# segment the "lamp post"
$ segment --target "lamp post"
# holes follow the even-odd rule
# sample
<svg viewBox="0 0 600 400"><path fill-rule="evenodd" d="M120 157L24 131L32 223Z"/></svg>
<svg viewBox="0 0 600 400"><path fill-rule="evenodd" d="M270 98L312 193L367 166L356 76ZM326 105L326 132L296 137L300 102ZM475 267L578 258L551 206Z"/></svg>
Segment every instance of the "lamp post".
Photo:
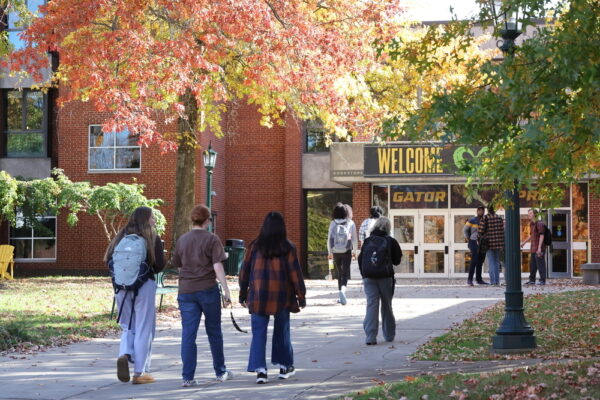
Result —
<svg viewBox="0 0 600 400"><path fill-rule="evenodd" d="M212 179L213 169L215 168L217 155L218 154L211 146L210 142L208 149L203 152L203 162L207 172L206 201L206 205L213 214L211 208L212 206ZM211 232L213 231L212 222L208 227L208 231Z"/></svg>
<svg viewBox="0 0 600 400"><path fill-rule="evenodd" d="M520 219L519 181L515 179L513 189L505 192L510 204L506 209L505 244L505 279L506 283L505 300L505 315L493 338L493 343L492 347L495 352L525 351L536 347L536 338L533 330L526 320L523 311L523 295L521 283ZM512 57L515 49L515 39L521 35L522 21L523 16L517 8L502 9L502 2L490 0L489 6L497 26L501 27L500 34L502 39L496 43L506 57Z"/></svg>

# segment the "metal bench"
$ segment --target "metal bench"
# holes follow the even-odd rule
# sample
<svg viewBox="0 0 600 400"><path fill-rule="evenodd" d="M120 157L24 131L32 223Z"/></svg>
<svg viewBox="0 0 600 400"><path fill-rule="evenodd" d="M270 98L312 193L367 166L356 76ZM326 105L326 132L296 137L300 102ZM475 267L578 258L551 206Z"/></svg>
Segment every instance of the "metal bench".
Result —
<svg viewBox="0 0 600 400"><path fill-rule="evenodd" d="M156 296L160 295L159 310L160 312L162 308L163 299L166 294L174 293L178 293L178 285L169 285L165 284L165 276L169 275L173 275L178 277L178 271L174 269L166 269L155 275L157 285ZM114 318L113 317L116 306L116 298L117 297L113 296L113 301L111 310L110 319Z"/></svg>
<svg viewBox="0 0 600 400"><path fill-rule="evenodd" d="M583 274L583 284L596 285L600 284L600 263L590 263L581 265L581 269Z"/></svg>

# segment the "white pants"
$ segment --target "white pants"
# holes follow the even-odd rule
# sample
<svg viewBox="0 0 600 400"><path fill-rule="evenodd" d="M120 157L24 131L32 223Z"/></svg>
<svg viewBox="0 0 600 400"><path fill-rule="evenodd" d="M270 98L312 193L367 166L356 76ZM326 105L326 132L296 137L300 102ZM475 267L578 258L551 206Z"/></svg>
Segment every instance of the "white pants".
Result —
<svg viewBox="0 0 600 400"><path fill-rule="evenodd" d="M122 311L119 322L122 329L119 356L126 354L130 355L134 362L134 373L139 374L149 372L151 360L151 349L156 327L155 310L156 282L153 280L149 280L138 289L138 294L133 305L133 292L126 292L122 290L116 294L118 309ZM129 327L130 317L132 322Z"/></svg>

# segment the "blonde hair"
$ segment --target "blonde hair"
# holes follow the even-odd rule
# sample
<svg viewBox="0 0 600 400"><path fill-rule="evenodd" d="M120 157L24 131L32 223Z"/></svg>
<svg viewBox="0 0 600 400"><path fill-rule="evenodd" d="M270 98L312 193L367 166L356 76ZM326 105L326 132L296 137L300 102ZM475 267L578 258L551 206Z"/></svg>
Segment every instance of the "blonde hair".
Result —
<svg viewBox="0 0 600 400"><path fill-rule="evenodd" d="M124 236L131 234L136 234L144 238L146 242L147 254L147 259L151 267L155 262L154 245L156 238L156 234L149 221L152 216L152 209L148 207L138 207L133 212L129 218L128 222L124 228L113 238L106 251L104 258L104 262L108 262L112 257L114 249Z"/></svg>

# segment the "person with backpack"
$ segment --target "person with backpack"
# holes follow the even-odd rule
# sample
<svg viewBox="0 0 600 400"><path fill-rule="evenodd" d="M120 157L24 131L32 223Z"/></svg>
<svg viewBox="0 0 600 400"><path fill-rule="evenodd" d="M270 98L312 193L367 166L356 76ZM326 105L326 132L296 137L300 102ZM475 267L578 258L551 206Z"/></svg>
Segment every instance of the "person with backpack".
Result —
<svg viewBox="0 0 600 400"><path fill-rule="evenodd" d="M271 212L266 215L258 237L249 245L239 276L239 301L242 306L247 307L251 317L252 338L247 371L257 373L256 384L264 384L268 382L266 355L267 332L270 316L274 318L271 358L271 363L279 367L278 379L287 379L295 374L293 351L290 333L290 313L296 313L306 306L306 290L296 248L287 238L287 232L283 216L278 212Z"/></svg>
<svg viewBox="0 0 600 400"><path fill-rule="evenodd" d="M154 230L155 221L152 209L148 207L139 207L133 211L126 225L113 239L107 249L104 260L109 266L119 312L117 320L122 330L117 368L117 378L123 382L129 382L130 378L129 363L134 364L133 384L147 384L155 381L150 372L152 342L154 338L156 322L155 307L156 283L154 275L164 269L165 264L162 241Z"/></svg>
<svg viewBox="0 0 600 400"><path fill-rule="evenodd" d="M197 364L197 348L196 341L199 325L203 314L206 334L207 334L213 361L213 367L217 381L223 382L233 378L233 373L226 368L223 347L223 337L221 325L221 294L218 283L222 286L223 294L223 301L226 305L231 303L231 298L224 270L223 263L227 258L222 244L219 237L207 230L211 221L210 210L204 205L197 205L192 210L190 214L192 229L177 240L172 260L172 265L179 270L178 303L181 316L182 332L181 346L182 370L182 387L191 387L199 384L194 378Z"/></svg>
<svg viewBox="0 0 600 400"><path fill-rule="evenodd" d="M362 223L359 229L359 243L361 248L366 238L369 237L371 231L376 221L383 213L383 211L380 206L374 206L370 208L370 214L369 218L365 219Z"/></svg>
<svg viewBox="0 0 600 400"><path fill-rule="evenodd" d="M546 285L546 270L545 253L548 241L552 238L545 224L540 219L539 221L535 210L529 208L528 212L528 216L530 220L530 235L528 238L521 242L521 249L527 241L531 241L530 252L530 273L528 282L525 283L528 285L536 284L536 276L538 269L540 277L538 285Z"/></svg>
<svg viewBox="0 0 600 400"><path fill-rule="evenodd" d="M489 267L490 285L500 286L500 279L499 275L500 269L500 253L504 248L504 222L502 218L496 214L493 205L489 203L488 208L488 214L486 214L480 222L478 230L479 242L485 241L487 249L485 257L487 258Z"/></svg>
<svg viewBox="0 0 600 400"><path fill-rule="evenodd" d="M391 230L391 221L385 217L380 217L376 221L369 237L365 240L358 257L359 268L363 279L364 292L367 298L366 314L363 323L367 345L376 345L379 323L379 311L381 302L381 310L382 330L384 338L387 342L391 342L395 339L396 323L392 307L392 300L395 288L394 265L399 265L402 257L402 252L398 243L390 234Z"/></svg>
<svg viewBox="0 0 600 400"><path fill-rule="evenodd" d="M350 266L352 259L352 250L358 248L356 227L353 221L348 216L348 209L343 203L337 203L333 211L332 220L329 227L327 244L328 250L328 258L333 260L334 270L337 274L339 297L338 302L344 305L347 303L346 292L347 284L350 277Z"/></svg>

